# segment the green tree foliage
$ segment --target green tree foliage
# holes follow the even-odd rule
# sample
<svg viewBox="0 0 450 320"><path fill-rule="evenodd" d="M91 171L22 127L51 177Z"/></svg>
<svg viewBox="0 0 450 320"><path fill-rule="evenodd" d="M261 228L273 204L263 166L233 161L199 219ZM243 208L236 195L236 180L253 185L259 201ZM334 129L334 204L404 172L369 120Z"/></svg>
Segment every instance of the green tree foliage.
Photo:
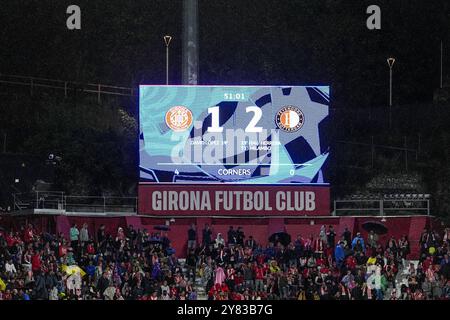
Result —
<svg viewBox="0 0 450 320"><path fill-rule="evenodd" d="M17 100L13 99L7 106L11 112L7 126L11 137L18 144L9 143L16 149L10 150L20 153L40 155L44 161L47 155L54 154L63 158L56 166L56 186L70 193L79 194L111 194L120 195L132 193L137 177L137 121L123 109L118 106L116 100L105 100L100 104L88 97L80 98L75 103L74 99L64 99L59 96L43 94L44 95L29 97L25 96Z"/></svg>

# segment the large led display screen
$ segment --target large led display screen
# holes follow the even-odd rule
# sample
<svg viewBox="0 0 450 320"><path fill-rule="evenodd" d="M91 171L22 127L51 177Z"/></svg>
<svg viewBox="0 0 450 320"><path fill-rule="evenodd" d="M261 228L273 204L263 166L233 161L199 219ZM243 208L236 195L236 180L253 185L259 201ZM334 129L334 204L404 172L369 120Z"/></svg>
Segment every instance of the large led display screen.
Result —
<svg viewBox="0 0 450 320"><path fill-rule="evenodd" d="M324 171L329 154L329 145L321 139L328 122L329 108L329 87L322 86L153 86L141 85L140 91L140 182L160 183L189 184L226 183L231 184L310 184L324 185L328 183Z"/></svg>

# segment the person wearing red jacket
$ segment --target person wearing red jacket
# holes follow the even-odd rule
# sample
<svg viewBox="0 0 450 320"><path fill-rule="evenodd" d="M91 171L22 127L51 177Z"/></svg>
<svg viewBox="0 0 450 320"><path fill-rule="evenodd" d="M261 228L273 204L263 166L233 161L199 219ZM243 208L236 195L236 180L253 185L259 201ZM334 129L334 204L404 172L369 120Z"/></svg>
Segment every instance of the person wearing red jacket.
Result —
<svg viewBox="0 0 450 320"><path fill-rule="evenodd" d="M170 295L172 299L178 295L178 290L173 284L170 289Z"/></svg>
<svg viewBox="0 0 450 320"><path fill-rule="evenodd" d="M5 238L8 248L14 247L13 246L17 243L19 243L18 239L15 238L13 233L12 231L10 232L5 234Z"/></svg>
<svg viewBox="0 0 450 320"><path fill-rule="evenodd" d="M429 266L433 264L433 258L430 256L428 256L423 262L422 264L423 268L423 270L428 270Z"/></svg>
<svg viewBox="0 0 450 320"><path fill-rule="evenodd" d="M67 247L64 242L63 242L59 244L58 253L59 257L64 257L66 256L68 251L67 248Z"/></svg>
<svg viewBox="0 0 450 320"><path fill-rule="evenodd" d="M241 272L239 271L234 278L234 287L236 291L240 291L242 289L244 281L244 278Z"/></svg>
<svg viewBox="0 0 450 320"><path fill-rule="evenodd" d="M34 255L33 254L31 260L32 270L33 272L40 271L42 263L41 254L40 250L37 250Z"/></svg>
<svg viewBox="0 0 450 320"><path fill-rule="evenodd" d="M264 289L264 280L266 275L267 269L263 265L259 264L260 265L255 266L254 270L255 276L255 290L258 291L263 291Z"/></svg>
<svg viewBox="0 0 450 320"><path fill-rule="evenodd" d="M352 270L352 271L355 270L357 263L357 262L354 256L352 255L350 256L348 256L346 260L346 265L347 269Z"/></svg>
<svg viewBox="0 0 450 320"><path fill-rule="evenodd" d="M92 242L91 242L87 245L86 250L86 252L90 255L95 255L95 250L94 246Z"/></svg>
<svg viewBox="0 0 450 320"><path fill-rule="evenodd" d="M314 252L317 256L322 254L324 252L325 246L324 241L319 237L314 240Z"/></svg>
<svg viewBox="0 0 450 320"><path fill-rule="evenodd" d="M30 223L26 229L25 229L23 238L25 243L30 243L33 239L34 234L33 229L31 224Z"/></svg>
<svg viewBox="0 0 450 320"><path fill-rule="evenodd" d="M218 283L217 283L213 286L212 286L208 293L209 299L212 300L218 300L221 290L221 285Z"/></svg>
<svg viewBox="0 0 450 320"><path fill-rule="evenodd" d="M316 263L317 267L325 267L327 265L327 261L324 258L323 254L321 255L317 258Z"/></svg>
<svg viewBox="0 0 450 320"><path fill-rule="evenodd" d="M258 264L263 264L265 259L265 255L261 254L259 254L256 259Z"/></svg>
<svg viewBox="0 0 450 320"><path fill-rule="evenodd" d="M239 301L244 300L244 298L242 294L238 292L233 292L232 295L231 300L235 300Z"/></svg>
<svg viewBox="0 0 450 320"><path fill-rule="evenodd" d="M235 277L236 272L234 268L230 265L229 264L226 270L226 282L231 291L234 291Z"/></svg>
<svg viewBox="0 0 450 320"><path fill-rule="evenodd" d="M226 283L224 281L221 286L221 291L227 294L228 294L230 290L229 289Z"/></svg>

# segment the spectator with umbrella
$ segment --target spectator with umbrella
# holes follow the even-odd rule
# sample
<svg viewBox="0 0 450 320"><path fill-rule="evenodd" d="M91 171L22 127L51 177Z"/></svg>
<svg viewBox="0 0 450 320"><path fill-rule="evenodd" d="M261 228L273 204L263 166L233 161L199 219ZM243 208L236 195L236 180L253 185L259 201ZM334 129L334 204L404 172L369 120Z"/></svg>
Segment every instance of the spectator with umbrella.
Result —
<svg viewBox="0 0 450 320"><path fill-rule="evenodd" d="M288 233L284 232L276 232L270 236L268 240L275 246L279 243L280 243L284 246L287 246L291 241L291 237Z"/></svg>
<svg viewBox="0 0 450 320"><path fill-rule="evenodd" d="M378 240L378 235L373 231L375 230L370 230L369 233L367 241L369 246L373 248L377 246Z"/></svg>

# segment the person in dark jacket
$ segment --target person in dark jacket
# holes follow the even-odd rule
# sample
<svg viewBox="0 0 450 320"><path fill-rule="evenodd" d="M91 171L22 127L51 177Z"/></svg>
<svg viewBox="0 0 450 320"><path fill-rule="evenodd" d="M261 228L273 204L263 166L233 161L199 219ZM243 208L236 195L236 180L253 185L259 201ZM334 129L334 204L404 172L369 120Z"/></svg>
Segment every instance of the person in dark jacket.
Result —
<svg viewBox="0 0 450 320"><path fill-rule="evenodd" d="M136 300L141 298L144 294L144 290L142 286L141 282L137 282L136 287L135 285L132 289L131 295L132 299Z"/></svg>
<svg viewBox="0 0 450 320"><path fill-rule="evenodd" d="M210 243L211 245L212 239L212 232L208 224L205 224L205 227L202 232L202 244L205 246L209 246Z"/></svg>
<svg viewBox="0 0 450 320"><path fill-rule="evenodd" d="M227 233L228 239L228 244L231 245L235 245L237 242L237 236L235 231L233 227L234 226L230 226L228 231Z"/></svg>
<svg viewBox="0 0 450 320"><path fill-rule="evenodd" d="M255 249L257 247L257 243L256 242L253 238L254 237L250 235L248 239L247 241L246 239L245 246L250 248L252 249Z"/></svg>
<svg viewBox="0 0 450 320"><path fill-rule="evenodd" d="M144 293L144 294L149 295L153 292L152 280L151 276L149 272L146 272L145 275L142 280L142 285Z"/></svg>
<svg viewBox="0 0 450 320"><path fill-rule="evenodd" d="M97 232L97 241L99 245L99 247L102 247L104 242L106 239L105 225L101 225Z"/></svg>
<svg viewBox="0 0 450 320"><path fill-rule="evenodd" d="M245 235L243 230L242 227L238 227L238 229L236 231L236 240L237 244L241 245L242 247L244 244Z"/></svg>
<svg viewBox="0 0 450 320"><path fill-rule="evenodd" d="M328 246L331 248L335 247L335 241L336 233L332 225L330 225L329 228L328 232L326 233Z"/></svg>
<svg viewBox="0 0 450 320"><path fill-rule="evenodd" d="M362 300L363 298L363 291L360 283L356 282L354 287L351 291L352 300Z"/></svg>
<svg viewBox="0 0 450 320"><path fill-rule="evenodd" d="M53 288L58 286L58 279L54 271L52 269L47 275L46 273L45 279L46 287L48 291L52 290Z"/></svg>
<svg viewBox="0 0 450 320"><path fill-rule="evenodd" d="M107 287L108 288L110 284L109 278L108 280L107 273L105 272L103 272L102 276L98 281L97 286L97 290L100 294L103 299L103 294Z"/></svg>
<svg viewBox="0 0 450 320"><path fill-rule="evenodd" d="M48 292L46 286L45 276L40 271L36 271L35 281L34 285L33 296L38 300L44 300L48 299Z"/></svg>
<svg viewBox="0 0 450 320"><path fill-rule="evenodd" d="M345 240L347 245L350 246L351 246L352 238L351 240L352 235L350 231L349 232L348 227L345 227L345 229L342 235L343 239Z"/></svg>
<svg viewBox="0 0 450 320"><path fill-rule="evenodd" d="M297 267L297 262L295 248L293 244L290 244L287 249L285 253L286 257L286 262L287 260L290 267L293 266Z"/></svg>
<svg viewBox="0 0 450 320"><path fill-rule="evenodd" d="M196 248L197 236L197 234L195 224L191 224L190 228L188 230L188 242L187 244L188 250L192 250Z"/></svg>
<svg viewBox="0 0 450 320"><path fill-rule="evenodd" d="M186 259L186 265L188 270L187 273L187 278L190 279L192 274L193 282L195 282L196 272L196 268L197 258L195 254L194 250L191 250L188 255Z"/></svg>

